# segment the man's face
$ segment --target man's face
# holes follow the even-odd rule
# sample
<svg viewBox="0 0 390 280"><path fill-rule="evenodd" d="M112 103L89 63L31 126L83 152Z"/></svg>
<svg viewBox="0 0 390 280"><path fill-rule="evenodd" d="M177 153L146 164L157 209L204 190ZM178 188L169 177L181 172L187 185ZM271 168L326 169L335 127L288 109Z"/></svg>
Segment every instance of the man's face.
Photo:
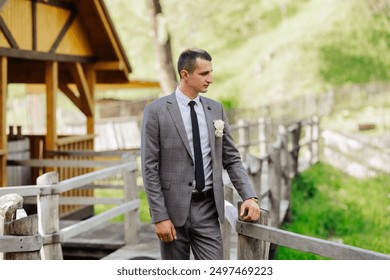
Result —
<svg viewBox="0 0 390 280"><path fill-rule="evenodd" d="M189 86L196 92L206 93L210 84L213 83L213 79L212 74L213 71L212 66L212 62L210 61L197 58L196 63L195 69L194 69L193 73L189 74L188 86Z"/></svg>

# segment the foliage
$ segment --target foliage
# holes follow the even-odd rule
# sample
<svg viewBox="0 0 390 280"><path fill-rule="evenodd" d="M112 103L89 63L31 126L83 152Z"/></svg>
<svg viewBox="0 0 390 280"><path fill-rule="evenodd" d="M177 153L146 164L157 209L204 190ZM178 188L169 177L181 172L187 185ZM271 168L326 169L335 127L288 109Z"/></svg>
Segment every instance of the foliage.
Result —
<svg viewBox="0 0 390 280"><path fill-rule="evenodd" d="M213 55L215 82L207 94L218 99L236 97L235 107L253 107L310 92L321 93L331 86L389 80L390 76L390 19L390 9L386 1L370 0L329 0L325 3L321 0L268 1L202 0L195 1L161 0L168 31L172 34L173 55L175 59L183 48L190 46L197 46L207 49ZM131 78L140 79L156 80L158 76L156 72L153 44L150 34L150 26L145 1L131 0L110 0L107 4L134 69Z"/></svg>
<svg viewBox="0 0 390 280"><path fill-rule="evenodd" d="M390 192L389 179L388 175L379 176L375 178L365 179L357 179L349 176L325 164L317 164L299 175L292 183L292 222L283 224L283 229L301 234L328 240L342 242L346 244L366 249L389 254L390 250L390 241L385 237L390 236L390 218L388 196ZM323 259L323 257L298 251L283 247L278 247L276 254L276 259Z"/></svg>

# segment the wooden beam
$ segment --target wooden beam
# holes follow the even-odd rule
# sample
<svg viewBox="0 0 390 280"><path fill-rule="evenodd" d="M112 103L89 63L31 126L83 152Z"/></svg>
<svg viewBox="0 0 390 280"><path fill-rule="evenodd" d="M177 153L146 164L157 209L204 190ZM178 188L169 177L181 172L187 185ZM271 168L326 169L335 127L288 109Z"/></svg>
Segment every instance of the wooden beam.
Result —
<svg viewBox="0 0 390 280"><path fill-rule="evenodd" d="M7 149L6 120L6 115L7 93L7 87L8 83L7 78L7 57L0 57L0 107L0 149L3 153L0 156L0 186L7 186L7 179L6 164L7 158L6 153L7 155Z"/></svg>
<svg viewBox="0 0 390 280"><path fill-rule="evenodd" d="M96 63L95 64L95 70L123 70L125 66L123 62L124 61L100 61Z"/></svg>
<svg viewBox="0 0 390 280"><path fill-rule="evenodd" d="M79 97L69 88L67 84L60 82L59 83L59 88L71 101L77 108L85 114L83 111L83 108L82 103Z"/></svg>
<svg viewBox="0 0 390 280"><path fill-rule="evenodd" d="M91 92L82 66L80 63L71 63L73 64L69 64L69 69L74 80L77 86L80 96L80 98L82 102L83 110L82 110L87 117L92 115L93 109L93 101L91 96Z"/></svg>
<svg viewBox="0 0 390 280"><path fill-rule="evenodd" d="M0 47L0 56L4 56L16 58L21 59L38 60L45 61L71 62L88 63L92 63L97 61L97 57L85 56L66 55L44 52L35 51L16 49Z"/></svg>
<svg viewBox="0 0 390 280"><path fill-rule="evenodd" d="M32 0L31 4L32 14L32 50L34 50L35 52L37 45L37 9L36 0Z"/></svg>
<svg viewBox="0 0 390 280"><path fill-rule="evenodd" d="M58 62L46 62L45 76L46 88L46 117L47 125L46 123L47 130L45 140L46 145L45 150L57 150L57 145L56 147L57 139L57 131L56 114L57 100L58 78Z"/></svg>
<svg viewBox="0 0 390 280"><path fill-rule="evenodd" d="M125 89L134 89L153 88L160 88L160 86L159 82L155 81L146 81L136 80L132 80L127 83L107 84L96 84L96 90L106 90Z"/></svg>
<svg viewBox="0 0 390 280"><path fill-rule="evenodd" d="M0 15L0 29L3 33L8 42L12 48L18 49L19 48L17 43L16 40L15 40L2 17Z"/></svg>
<svg viewBox="0 0 390 280"><path fill-rule="evenodd" d="M94 130L95 124L95 94L96 74L94 66L94 65L90 64L86 64L86 77L88 86L90 90L91 108L91 113L93 113L89 116L87 116L87 134L91 134L94 135L95 133L95 128Z"/></svg>
<svg viewBox="0 0 390 280"><path fill-rule="evenodd" d="M50 53L54 53L64 37L65 37L66 32L67 32L75 19L77 15L77 11L74 7L72 10L71 8L71 13L61 30L49 51Z"/></svg>

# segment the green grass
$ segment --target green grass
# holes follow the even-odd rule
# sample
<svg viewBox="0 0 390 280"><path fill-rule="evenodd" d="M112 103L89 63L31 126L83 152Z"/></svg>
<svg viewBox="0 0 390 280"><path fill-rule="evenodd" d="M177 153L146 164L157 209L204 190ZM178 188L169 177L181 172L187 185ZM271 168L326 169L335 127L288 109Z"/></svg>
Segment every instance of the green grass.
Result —
<svg viewBox="0 0 390 280"><path fill-rule="evenodd" d="M139 218L141 222L150 223L151 219L150 218L148 205L145 192L143 191L139 191L140 204L139 213ZM118 198L122 198L123 196L123 191L121 190L98 189L97 189L95 191L95 197L103 197ZM116 205L99 204L94 206L94 210L95 214L99 214L110 209ZM113 222L123 222L124 220L124 215L122 214L110 220Z"/></svg>
<svg viewBox="0 0 390 280"><path fill-rule="evenodd" d="M299 175L292 181L292 222L283 224L282 228L289 231L305 235L338 242L383 253L390 254L390 203L389 195L390 191L389 176L385 175L369 179L359 179L353 178L325 164L317 164ZM324 259L316 255L298 251L283 247L279 247L276 252L276 259L296 259L300 260L311 259Z"/></svg>

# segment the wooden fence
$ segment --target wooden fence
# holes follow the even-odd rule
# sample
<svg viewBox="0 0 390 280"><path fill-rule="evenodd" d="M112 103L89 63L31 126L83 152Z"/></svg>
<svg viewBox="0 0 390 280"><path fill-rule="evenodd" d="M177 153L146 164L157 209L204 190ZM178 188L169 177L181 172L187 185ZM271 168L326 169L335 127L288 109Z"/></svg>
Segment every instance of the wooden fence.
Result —
<svg viewBox="0 0 390 280"><path fill-rule="evenodd" d="M375 143L372 139L366 139L363 137L359 137L356 135L347 135L341 132L328 129L322 132L323 153L322 160L349 174L349 175L357 177L369 177L376 176L380 174L390 174L390 157L389 148L390 146L387 139L387 143L383 141Z"/></svg>
<svg viewBox="0 0 390 280"><path fill-rule="evenodd" d="M35 196L37 205L37 221L39 232L40 243L33 247L34 251L41 243L40 256L41 259L63 259L61 244L72 237L102 224L119 215L124 214L124 226L125 242L129 244L137 242L139 226L139 205L138 190L136 180L138 166L133 156L124 153L119 161L95 160L76 161L68 160L67 161L49 160L41 161L29 160L28 165L38 167L58 167L81 166L91 168L102 167L106 168L85 174L59 182L59 176L57 171L48 172L38 177L37 185L14 187L5 187L0 189L0 195L7 201L7 195L16 194L27 199ZM117 204L117 206L100 214L91 217L64 228L60 229L59 224L60 219L59 214L59 206L64 204L81 205L108 204ZM68 196L60 198L60 194L72 190L86 188L112 188L113 186L107 185L103 186L93 185L94 182L112 176L122 173L123 183L123 198L72 197ZM0 252L18 252L18 250L13 251L20 243L14 238L6 235L0 237ZM98 156L113 156L118 154L114 152L101 153L87 152L80 151L79 153ZM7 218L4 223L8 223L11 218ZM27 246L25 251L32 251ZM18 207L21 207L21 202L18 202ZM6 242L10 243L5 247Z"/></svg>
<svg viewBox="0 0 390 280"><path fill-rule="evenodd" d="M0 237L0 252L18 252L22 242L24 252L35 252L40 248L40 259L63 259L60 244L72 237L104 223L121 214L125 214L124 228L126 244L136 243L139 235L139 207L138 188L136 180L137 174L137 160L125 153L119 161L110 161L88 160L80 161L62 160L29 161L30 166L52 166L63 167L72 165L104 168L96 171L58 182L58 172L50 172L40 176L36 186L27 186L0 188L0 195L3 200L7 200L7 195L14 193L24 197L36 196L38 212L37 218L38 234L34 231L25 239L12 237L4 230L0 234L8 234ZM245 155L245 164L252 180L261 199L260 206L266 205L267 209L262 209L262 214L258 223L248 223L241 221L238 216L237 209L233 204L235 194L230 182L225 181L226 221L223 225L224 250L225 258L230 259L230 252L232 227L238 235L237 252L237 259L268 259L270 243L284 246L336 259L390 259L388 255L334 242L318 239L277 229L281 222L290 215L290 181L298 171L301 159L308 160L312 163L319 159L316 155L319 139L314 132L320 127L315 118L307 121L298 122L285 128L280 128L280 133L275 143L266 143L267 154L261 156ZM61 229L59 227L59 219L58 210L60 204L99 204L117 204L117 206L100 214ZM122 174L124 182L123 186L124 194L122 198L71 197L60 197L60 193L79 188L113 188L109 185L101 186L92 183L117 174ZM114 152L108 154L101 152L72 151L71 153L82 153L97 157L119 155ZM248 141L239 141L239 149L248 148ZM262 176L266 172L269 187L262 185ZM307 149L308 156L300 158L303 148ZM237 129L249 129L251 125L237 126ZM254 145L263 145L262 141L250 143ZM10 218L8 213L6 224L15 218ZM16 208L21 207L20 201Z"/></svg>

